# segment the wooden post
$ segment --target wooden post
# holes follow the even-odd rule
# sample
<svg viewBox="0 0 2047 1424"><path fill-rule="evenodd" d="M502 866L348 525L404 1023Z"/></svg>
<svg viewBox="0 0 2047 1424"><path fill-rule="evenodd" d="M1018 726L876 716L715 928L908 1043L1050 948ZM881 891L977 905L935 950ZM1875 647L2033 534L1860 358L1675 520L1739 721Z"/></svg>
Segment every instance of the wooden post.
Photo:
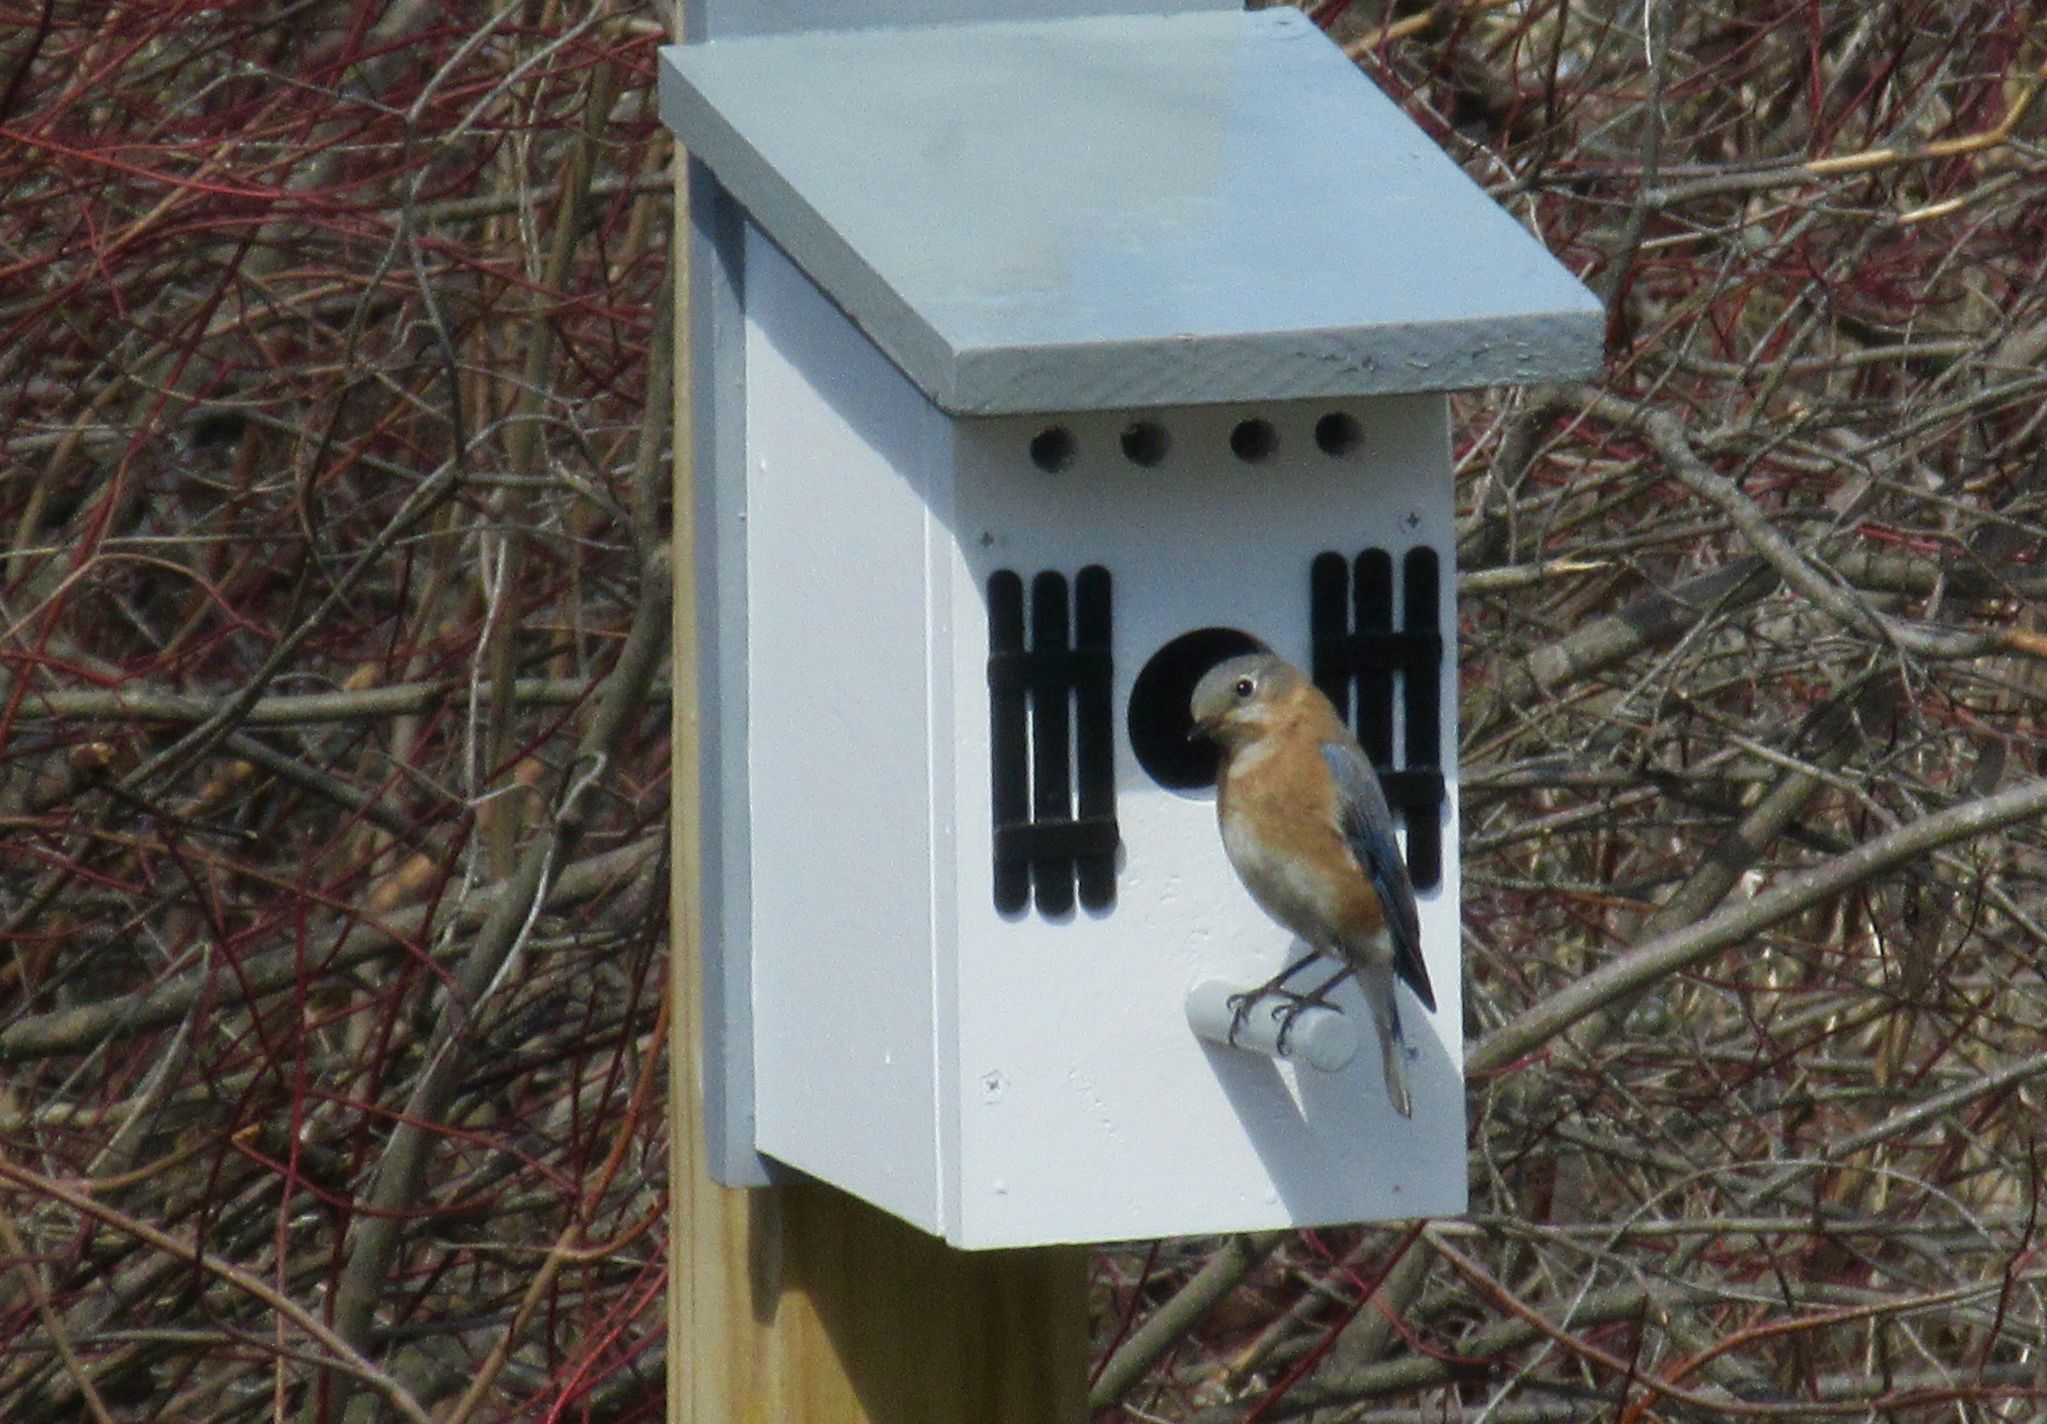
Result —
<svg viewBox="0 0 2047 1424"><path fill-rule="evenodd" d="M1078 1247L963 1253L823 1183L740 1192L712 1182L700 1116L704 1032L700 966L704 950L697 889L701 873L695 571L689 400L687 166L677 151L673 260L676 264L675 473L673 557L675 598L672 806L674 841L672 900L671 1173L668 1399L671 1424L1071 1424L1084 1418L1088 1252Z"/></svg>

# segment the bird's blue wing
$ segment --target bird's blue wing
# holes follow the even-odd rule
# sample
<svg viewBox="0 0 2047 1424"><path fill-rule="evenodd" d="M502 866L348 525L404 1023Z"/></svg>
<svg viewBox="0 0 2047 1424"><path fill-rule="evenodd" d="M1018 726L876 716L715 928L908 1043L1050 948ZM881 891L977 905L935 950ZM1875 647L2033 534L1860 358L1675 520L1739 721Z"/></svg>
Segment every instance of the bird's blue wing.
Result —
<svg viewBox="0 0 2047 1424"><path fill-rule="evenodd" d="M1319 747L1334 779L1338 799L1337 814L1339 828L1353 854L1371 880L1383 906L1394 951L1394 969L1432 1013L1437 1007L1421 952L1418 911L1410 878L1398 847L1392 815L1377 775L1356 745L1324 741Z"/></svg>

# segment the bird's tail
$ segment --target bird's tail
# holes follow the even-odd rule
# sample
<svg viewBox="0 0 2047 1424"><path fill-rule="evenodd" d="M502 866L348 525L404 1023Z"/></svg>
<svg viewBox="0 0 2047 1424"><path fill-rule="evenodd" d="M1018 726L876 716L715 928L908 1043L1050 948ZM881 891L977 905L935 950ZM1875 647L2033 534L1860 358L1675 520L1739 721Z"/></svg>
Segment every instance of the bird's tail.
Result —
<svg viewBox="0 0 2047 1424"><path fill-rule="evenodd" d="M1389 1099L1395 1111L1405 1118L1413 1117L1413 1105L1406 1074L1407 1049L1399 1014L1394 973L1390 962L1359 966L1357 974L1372 1014L1381 1051L1383 1075Z"/></svg>

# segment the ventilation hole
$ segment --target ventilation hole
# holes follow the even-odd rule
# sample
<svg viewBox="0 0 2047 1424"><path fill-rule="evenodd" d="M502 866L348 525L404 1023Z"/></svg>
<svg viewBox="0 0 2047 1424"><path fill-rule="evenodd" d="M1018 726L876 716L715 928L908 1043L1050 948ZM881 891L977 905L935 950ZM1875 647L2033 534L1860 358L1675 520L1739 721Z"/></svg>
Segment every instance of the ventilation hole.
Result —
<svg viewBox="0 0 2047 1424"><path fill-rule="evenodd" d="M1000 684L991 676L992 811L995 827L1028 822L1030 785L1027 688L1023 680ZM1025 646L1024 584L1018 573L1001 569L990 576L987 587L990 624L991 663L1024 653ZM998 858L994 870L994 903L1002 914L1019 914L1028 906L1030 895L1030 871L1027 861L1004 861Z"/></svg>
<svg viewBox="0 0 2047 1424"><path fill-rule="evenodd" d="M1139 466L1154 467L1162 463L1169 448L1169 438L1163 426L1151 421L1138 421L1125 428L1120 438L1122 450L1128 459Z"/></svg>
<svg viewBox="0 0 2047 1424"><path fill-rule="evenodd" d="M1232 429L1229 445L1238 458L1248 463L1261 463L1273 455L1278 447L1278 435L1271 423L1263 419L1255 418L1242 421Z"/></svg>
<svg viewBox="0 0 2047 1424"><path fill-rule="evenodd" d="M1039 824L1068 822L1072 819L1071 702L1066 686L1034 689L1031 701L1032 779L1032 819ZM1031 584L1031 631L1033 651L1056 659L1070 648L1070 607L1068 579L1055 571L1038 572ZM1042 914L1061 915L1072 911L1074 895L1072 856L1053 854L1036 858L1032 864L1035 903Z"/></svg>
<svg viewBox="0 0 2047 1424"><path fill-rule="evenodd" d="M1056 473L1069 468L1077 456L1077 442L1071 431L1063 426L1049 426L1032 438L1029 447L1030 458L1039 468L1049 473Z"/></svg>
<svg viewBox="0 0 2047 1424"><path fill-rule="evenodd" d="M1314 438L1319 448L1327 455L1339 458L1348 457L1356 453L1363 443L1363 429L1357 418L1347 412L1331 412L1318 420L1314 428Z"/></svg>
<svg viewBox="0 0 2047 1424"><path fill-rule="evenodd" d="M1410 666L1404 678L1405 763L1410 766L1440 764L1440 691L1438 666L1432 662L1422 666ZM1404 610L1403 623L1409 633L1440 633L1439 563L1436 551L1426 546L1409 549L1403 561Z"/></svg>
<svg viewBox="0 0 2047 1424"><path fill-rule="evenodd" d="M1195 687L1210 668L1231 657L1270 650L1260 640L1234 628L1208 627L1184 634L1163 645L1141 668L1131 688L1127 725L1132 749L1141 767L1162 787L1185 791L1214 783L1219 753L1210 742L1193 736L1191 701Z"/></svg>
<svg viewBox="0 0 2047 1424"><path fill-rule="evenodd" d="M1406 551L1399 578L1402 599L1395 601L1395 559L1388 549L1366 549L1353 562L1334 552L1321 553L1311 562L1309 587L1315 681L1346 714L1355 700L1355 727L1364 749L1377 768L1389 803L1406 827L1405 858L1417 891L1430 891L1442 883L1445 830L1440 685L1443 652L1439 552L1423 545ZM1396 725L1403 730L1399 766L1394 765Z"/></svg>
<svg viewBox="0 0 2047 1424"><path fill-rule="evenodd" d="M1094 669L1083 663L1073 678L1075 705L1075 768L1078 816L1082 822L1107 820L1113 825L1115 814L1115 776L1111 599L1112 583L1108 569L1094 564L1081 569L1074 583L1074 642L1079 655L1100 654L1100 662ZM1115 857L1112 851L1102 854L1080 854L1076 860L1079 901L1084 908L1098 912L1111 908L1115 897Z"/></svg>
<svg viewBox="0 0 2047 1424"><path fill-rule="evenodd" d="M1356 729L1360 744L1377 766L1391 765L1393 746L1394 668L1385 665L1359 667L1359 703ZM1362 551L1355 560L1355 602L1358 630L1365 633L1389 633L1394 627L1393 603L1394 588L1392 555L1386 550L1373 548Z"/></svg>
<svg viewBox="0 0 2047 1424"><path fill-rule="evenodd" d="M1349 561L1339 553L1324 551L1312 560L1310 572L1310 627L1313 644L1311 678L1329 699L1344 724L1350 724L1355 669L1347 645L1351 624L1351 569Z"/></svg>

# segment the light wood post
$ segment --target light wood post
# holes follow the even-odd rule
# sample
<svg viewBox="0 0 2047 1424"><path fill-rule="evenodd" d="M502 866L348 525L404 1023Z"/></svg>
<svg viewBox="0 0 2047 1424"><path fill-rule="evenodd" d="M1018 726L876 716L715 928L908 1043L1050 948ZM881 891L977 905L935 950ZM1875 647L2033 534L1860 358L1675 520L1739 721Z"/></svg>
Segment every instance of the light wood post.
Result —
<svg viewBox="0 0 2047 1424"><path fill-rule="evenodd" d="M704 948L697 890L701 872L695 572L689 396L687 166L677 151L673 261L676 265L674 576L675 604L672 776L673 876L672 887L671 1184L668 1394L671 1424L1074 1424L1085 1416L1087 1251L1076 1247L977 1253L961 1252L833 1188L818 1183L749 1191L726 1189L711 1181L701 1121L703 1022L700 967Z"/></svg>

